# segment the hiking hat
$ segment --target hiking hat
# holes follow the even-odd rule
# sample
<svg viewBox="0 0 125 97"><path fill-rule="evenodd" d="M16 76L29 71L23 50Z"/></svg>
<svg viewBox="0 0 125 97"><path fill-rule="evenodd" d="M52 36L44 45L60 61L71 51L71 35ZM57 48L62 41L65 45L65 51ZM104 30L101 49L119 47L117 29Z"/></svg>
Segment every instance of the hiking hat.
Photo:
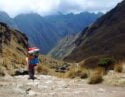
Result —
<svg viewBox="0 0 125 97"><path fill-rule="evenodd" d="M39 52L40 50L40 49L36 47L31 47L33 48L28 48L28 53L31 54L36 53L34 52Z"/></svg>

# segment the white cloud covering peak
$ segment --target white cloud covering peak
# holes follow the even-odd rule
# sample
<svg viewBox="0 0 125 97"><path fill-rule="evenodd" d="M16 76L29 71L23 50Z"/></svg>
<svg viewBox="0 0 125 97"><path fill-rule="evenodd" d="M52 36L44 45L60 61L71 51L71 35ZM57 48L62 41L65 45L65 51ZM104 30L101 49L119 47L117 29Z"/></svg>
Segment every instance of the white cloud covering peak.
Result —
<svg viewBox="0 0 125 97"><path fill-rule="evenodd" d="M37 13L43 16L56 13L60 12L65 13L73 12L74 13L78 13L83 11L98 12L105 12L109 10L115 6L118 2L123 1L121 0L0 0L0 10L3 11L7 12L11 17L14 17L19 14L24 13L30 13L32 12Z"/></svg>

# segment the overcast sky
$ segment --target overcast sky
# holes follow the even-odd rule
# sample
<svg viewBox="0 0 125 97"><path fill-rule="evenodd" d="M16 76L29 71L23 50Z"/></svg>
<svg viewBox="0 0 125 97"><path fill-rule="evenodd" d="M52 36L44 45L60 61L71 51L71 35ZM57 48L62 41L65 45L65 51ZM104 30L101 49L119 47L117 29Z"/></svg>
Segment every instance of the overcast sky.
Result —
<svg viewBox="0 0 125 97"><path fill-rule="evenodd" d="M113 8L118 2L123 1L121 0L0 0L0 10L3 11L7 12L11 17L14 17L19 14L24 13L29 13L33 12L38 13L43 16L53 14L58 12L67 13L71 12L76 13L82 12L82 11L99 12L105 12Z"/></svg>

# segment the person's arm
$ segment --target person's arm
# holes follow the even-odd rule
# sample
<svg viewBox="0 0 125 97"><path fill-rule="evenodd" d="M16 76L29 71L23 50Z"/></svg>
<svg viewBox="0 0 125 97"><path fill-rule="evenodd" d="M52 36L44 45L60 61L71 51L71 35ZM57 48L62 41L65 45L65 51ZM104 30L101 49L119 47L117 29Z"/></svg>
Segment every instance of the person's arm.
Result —
<svg viewBox="0 0 125 97"><path fill-rule="evenodd" d="M26 63L27 67L29 65L29 61L27 56L26 58Z"/></svg>

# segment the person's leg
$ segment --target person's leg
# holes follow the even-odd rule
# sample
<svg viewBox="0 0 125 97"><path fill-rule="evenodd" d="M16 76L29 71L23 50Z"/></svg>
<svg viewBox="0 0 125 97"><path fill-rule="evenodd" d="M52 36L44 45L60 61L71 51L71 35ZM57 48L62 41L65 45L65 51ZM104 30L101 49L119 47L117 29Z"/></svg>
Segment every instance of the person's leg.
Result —
<svg viewBox="0 0 125 97"><path fill-rule="evenodd" d="M37 79L35 76L35 64L33 67L33 79Z"/></svg>
<svg viewBox="0 0 125 97"><path fill-rule="evenodd" d="M32 72L32 76L34 79L35 69L34 71L34 67L33 65Z"/></svg>
<svg viewBox="0 0 125 97"><path fill-rule="evenodd" d="M33 68L30 64L29 67L29 79L33 79Z"/></svg>
<svg viewBox="0 0 125 97"><path fill-rule="evenodd" d="M33 77L33 79L37 79L37 77L35 77L35 66L37 65L34 65L33 68L33 73L32 71Z"/></svg>

